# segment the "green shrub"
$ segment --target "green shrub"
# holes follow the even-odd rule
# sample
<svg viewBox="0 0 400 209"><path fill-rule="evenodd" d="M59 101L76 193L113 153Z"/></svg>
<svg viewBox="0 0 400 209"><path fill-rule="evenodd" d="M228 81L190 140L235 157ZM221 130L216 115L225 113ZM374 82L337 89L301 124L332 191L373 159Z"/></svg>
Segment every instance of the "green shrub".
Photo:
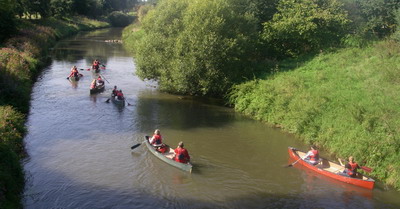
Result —
<svg viewBox="0 0 400 209"><path fill-rule="evenodd" d="M108 19L111 25L115 27L123 27L127 26L133 22L135 18L135 17L124 13L119 11L115 11L109 14Z"/></svg>
<svg viewBox="0 0 400 209"><path fill-rule="evenodd" d="M24 176L22 167L19 161L19 157L5 144L0 143L0 208L5 208L3 209L9 208L11 209L22 208L21 203L21 198L20 194L22 194L24 186Z"/></svg>
<svg viewBox="0 0 400 209"><path fill-rule="evenodd" d="M125 36L129 38L140 38L136 41L127 41L135 45L134 50L138 76L143 79L153 79L158 81L160 90L172 93L195 95L220 96L225 94L227 89L234 83L253 77L254 70L252 66L257 49L257 42L259 34L257 30L257 22L253 15L246 13L245 6L231 0L215 1L217 0L191 1L174 0L170 1L161 1L155 8L147 13L141 22L142 30L139 36Z"/></svg>

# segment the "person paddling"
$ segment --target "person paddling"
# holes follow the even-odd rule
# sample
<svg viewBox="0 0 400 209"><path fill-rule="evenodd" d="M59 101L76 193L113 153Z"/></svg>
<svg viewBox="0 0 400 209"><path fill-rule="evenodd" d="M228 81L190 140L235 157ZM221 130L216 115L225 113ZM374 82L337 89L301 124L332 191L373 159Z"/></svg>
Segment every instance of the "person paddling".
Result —
<svg viewBox="0 0 400 209"><path fill-rule="evenodd" d="M117 99L120 100L124 100L124 93L123 95L122 90L119 90L117 93Z"/></svg>
<svg viewBox="0 0 400 209"><path fill-rule="evenodd" d="M92 69L94 69L96 73L99 73L100 63L96 58L93 62L92 67Z"/></svg>
<svg viewBox="0 0 400 209"><path fill-rule="evenodd" d="M187 150L187 149L184 148L184 145L182 141L180 142L179 142L177 147L174 151L175 154L173 158L176 161L182 163L186 163L190 162L190 156Z"/></svg>
<svg viewBox="0 0 400 209"><path fill-rule="evenodd" d="M156 129L154 132L153 136L149 139L149 143L154 146L161 146L162 144L162 138L161 133L159 129Z"/></svg>
<svg viewBox="0 0 400 209"><path fill-rule="evenodd" d="M319 152L314 144L313 146L312 144L311 149L302 159L308 163L312 165L315 165L319 163Z"/></svg>
<svg viewBox="0 0 400 209"><path fill-rule="evenodd" d="M360 167L354 160L354 157L352 156L350 156L348 160L349 160L349 162L345 164L345 168L343 172L341 174L349 177L353 177L353 178L357 176L357 169L361 168ZM340 162L342 165L341 161Z"/></svg>
<svg viewBox="0 0 400 209"><path fill-rule="evenodd" d="M114 86L114 90L113 88L111 96L112 97L118 96L117 95L119 91L117 90L117 86Z"/></svg>
<svg viewBox="0 0 400 209"><path fill-rule="evenodd" d="M102 76L98 76L97 80L96 81L98 86L100 86L104 85L104 80L100 77Z"/></svg>
<svg viewBox="0 0 400 209"><path fill-rule="evenodd" d="M96 87L96 79L93 79L92 83L91 81L90 89L95 89Z"/></svg>
<svg viewBox="0 0 400 209"><path fill-rule="evenodd" d="M79 74L78 70L76 66L73 66L71 69L71 71L69 77L78 77L79 75Z"/></svg>

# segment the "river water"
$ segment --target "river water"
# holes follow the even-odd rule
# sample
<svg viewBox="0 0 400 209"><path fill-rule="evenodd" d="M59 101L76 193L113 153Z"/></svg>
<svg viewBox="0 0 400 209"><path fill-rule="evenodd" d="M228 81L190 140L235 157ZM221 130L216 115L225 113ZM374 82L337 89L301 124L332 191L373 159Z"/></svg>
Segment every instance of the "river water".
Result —
<svg viewBox="0 0 400 209"><path fill-rule="evenodd" d="M28 133L24 141L29 157L25 160L26 184L23 202L25 208L213 208L400 208L399 193L378 183L372 191L330 180L305 170L301 166L285 167L290 163L287 151L289 145L306 151L307 147L292 136L241 115L211 100L200 100L158 92L153 82L140 80L134 75L135 67L133 58L125 51L120 43L109 43L104 40L121 39L121 29L104 29L96 31L81 33L71 38L60 41L53 50L51 63L42 73L33 89L30 113L27 121ZM182 140L191 155L194 168L191 174L170 166L157 158L143 145L131 151L132 145L142 142L144 135L150 135L156 128L160 129L166 143L174 147ZM90 96L89 88L93 73L86 70L97 57L107 68L100 72L106 80L106 91L100 94ZM122 108L106 102L114 85L123 90L129 104ZM84 77L74 84L66 79L73 64L77 66Z"/></svg>

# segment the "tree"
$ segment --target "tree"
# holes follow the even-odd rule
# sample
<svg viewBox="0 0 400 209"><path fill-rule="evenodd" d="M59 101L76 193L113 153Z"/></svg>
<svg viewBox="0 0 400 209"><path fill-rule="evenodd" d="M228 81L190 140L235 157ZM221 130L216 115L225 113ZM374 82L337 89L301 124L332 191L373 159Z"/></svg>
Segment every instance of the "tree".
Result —
<svg viewBox="0 0 400 209"><path fill-rule="evenodd" d="M0 43L6 38L8 38L15 30L15 16L16 14L13 0L0 0Z"/></svg>
<svg viewBox="0 0 400 209"><path fill-rule="evenodd" d="M73 5L74 1L72 0L51 0L51 4L50 8L52 16L58 17L60 18L73 14Z"/></svg>
<svg viewBox="0 0 400 209"><path fill-rule="evenodd" d="M337 45L346 32L346 27L349 21L348 21L346 12L340 7L342 6L337 0L283 0L279 2L277 9L278 11L273 17L272 21L266 22L264 26L263 36L269 45L275 50L278 55L288 56L297 56L297 55L319 49L324 47Z"/></svg>
<svg viewBox="0 0 400 209"><path fill-rule="evenodd" d="M368 34L369 33L377 37L381 38L391 34L394 32L397 26L396 20L395 18L396 12L400 7L400 0L356 0L355 4L359 7L360 15L364 21L359 26L359 31L364 34Z"/></svg>
<svg viewBox="0 0 400 209"><path fill-rule="evenodd" d="M251 63L255 49L255 43L258 38L257 27L257 20L246 12L245 7L237 0L207 0L201 1L179 0L159 1L155 9L149 12L142 24L145 35L141 40L137 47L136 59L137 63L137 74L142 78L154 79L158 81L160 89L175 93L197 95L223 95L232 84L252 76Z"/></svg>
<svg viewBox="0 0 400 209"><path fill-rule="evenodd" d="M243 3L245 3L247 8L246 9L246 10L254 15L259 21L260 27L262 23L263 23L271 20L273 16L277 11L277 5L279 1L280 0L243 0Z"/></svg>

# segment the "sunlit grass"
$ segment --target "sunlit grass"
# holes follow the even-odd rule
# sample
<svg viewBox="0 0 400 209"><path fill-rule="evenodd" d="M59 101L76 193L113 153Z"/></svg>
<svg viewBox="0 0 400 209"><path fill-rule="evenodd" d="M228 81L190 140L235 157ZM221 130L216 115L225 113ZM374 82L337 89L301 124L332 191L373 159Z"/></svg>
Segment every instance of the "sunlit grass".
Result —
<svg viewBox="0 0 400 209"><path fill-rule="evenodd" d="M239 85L233 89L230 99L237 110L255 118L280 127L297 135L307 143L316 144L344 158L351 155L355 156L360 163L374 168L373 175L391 185L400 188L400 124L400 70L400 62L399 44L391 41L384 41L367 48L351 48L325 54L321 54L308 61L301 60L291 61L296 64L304 61L304 65L296 68L282 69L268 78Z"/></svg>

